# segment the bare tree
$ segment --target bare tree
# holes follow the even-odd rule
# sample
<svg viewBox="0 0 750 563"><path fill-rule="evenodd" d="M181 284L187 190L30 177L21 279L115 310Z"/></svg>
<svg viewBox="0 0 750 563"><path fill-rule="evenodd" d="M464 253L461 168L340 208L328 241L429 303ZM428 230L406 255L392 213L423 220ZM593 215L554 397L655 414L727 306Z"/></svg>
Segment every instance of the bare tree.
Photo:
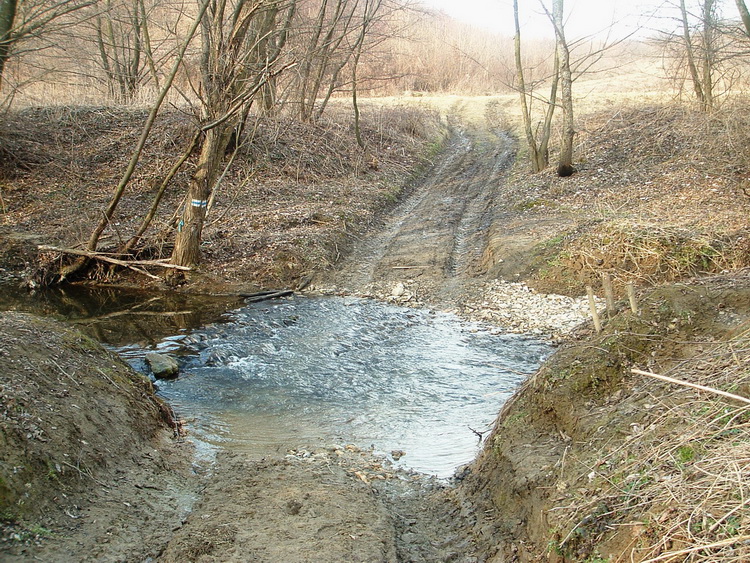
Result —
<svg viewBox="0 0 750 563"><path fill-rule="evenodd" d="M32 0L0 0L0 85L2 85L2 79L6 65L10 57L18 50L18 46L25 40L38 36L44 32L57 20L63 20L65 16L89 6L95 4L96 0L60 0L56 1ZM68 26L72 22L66 22Z"/></svg>
<svg viewBox="0 0 750 563"><path fill-rule="evenodd" d="M735 0L740 19L723 17L721 9L726 5L716 0L676 0L671 4L674 10L673 20L674 24L673 30L663 31L660 40L667 59L673 63L666 70L679 88L688 86L702 111L712 111L735 90L737 83L747 75L748 49L748 38L750 34L750 15L744 0Z"/></svg>
<svg viewBox="0 0 750 563"><path fill-rule="evenodd" d="M144 39L144 31L147 36L147 22L145 16L145 9L142 0L133 0L129 3L124 2L113 5L112 0L106 0L103 10L95 18L95 28L100 61L106 77L109 94L126 102L133 98L146 70L142 60Z"/></svg>
<svg viewBox="0 0 750 563"><path fill-rule="evenodd" d="M201 130L204 135L195 171L190 181L186 202L179 223L171 263L182 266L191 266L199 262L203 226L210 198L220 173L226 149L233 134L260 91L279 70L278 64L295 8L294 2L237 0L233 4L228 0L216 0L211 6L202 26L201 89Z"/></svg>
<svg viewBox="0 0 750 563"><path fill-rule="evenodd" d="M535 95L532 87L528 86L526 81L521 48L521 30L519 20L518 0L514 0L513 5L515 30L514 47L516 74L516 88L519 94L525 134L530 154L531 167L533 172L538 172L546 168L549 163L549 143L551 135L552 121L556 105L558 83L559 79L559 58L556 52L554 59L555 65L551 79L550 94L548 99L544 100L546 107L542 123L535 130L532 116L531 105L535 100Z"/></svg>
<svg viewBox="0 0 750 563"><path fill-rule="evenodd" d="M132 178L161 107L181 66L185 53L198 29L211 0L203 0L194 21L176 55L175 60L156 100L152 106L148 116L144 124L137 144L132 153L128 164L114 191L113 195L107 207L102 212L101 218L90 234L84 251L78 251L73 254L79 257L70 264L63 266L50 283L62 283L86 268L92 257L96 257L100 238L110 224L116 210ZM161 189L154 205L157 205L163 191ZM143 235L147 224L139 232L137 236ZM122 261L120 265L128 265Z"/></svg>
<svg viewBox="0 0 750 563"><path fill-rule="evenodd" d="M705 0L702 4L702 45L696 46L693 40L685 0L680 0L680 10L686 53L687 63L696 96L704 110L709 110L713 105L713 81L712 74L713 62L714 4L713 0ZM696 57L701 61L702 72L699 72Z"/></svg>
<svg viewBox="0 0 750 563"><path fill-rule="evenodd" d="M371 27L375 22L377 15L383 4L383 0L365 0L360 28L352 50L353 54L353 58L351 64L351 80L352 102L354 113L354 120L355 138L358 144L361 148L365 148L365 144L361 133L360 118L360 111L358 101L358 70L360 61L362 56L366 38Z"/></svg>
<svg viewBox="0 0 750 563"><path fill-rule="evenodd" d="M299 48L296 86L292 102L297 105L299 118L303 121L313 121L320 117L330 96L335 89L341 72L353 54L348 38L356 32L355 17L359 0L321 0L313 17L299 22L296 32L296 41Z"/></svg>
<svg viewBox="0 0 750 563"><path fill-rule="evenodd" d="M572 85L573 81L571 69L570 48L565 36L563 16L564 0L553 0L552 20L555 28L557 51L559 59L561 90L561 102L563 115L562 128L562 144L557 171L558 175L564 177L572 175L575 170L573 166L573 143L575 135L573 109Z"/></svg>

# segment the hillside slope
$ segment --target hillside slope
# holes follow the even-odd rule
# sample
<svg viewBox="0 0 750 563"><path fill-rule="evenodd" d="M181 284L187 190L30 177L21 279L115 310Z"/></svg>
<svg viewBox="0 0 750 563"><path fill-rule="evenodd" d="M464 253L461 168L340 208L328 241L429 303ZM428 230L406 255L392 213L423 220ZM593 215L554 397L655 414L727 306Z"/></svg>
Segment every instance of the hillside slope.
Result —
<svg viewBox="0 0 750 563"><path fill-rule="evenodd" d="M683 561L689 552L691 561L741 561L750 557L747 525L750 520L748 467L750 463L750 408L749 404L630 372L633 367L748 397L750 392L750 271L737 274L713 277L674 285L664 285L642 295L637 315L624 302L599 335L584 327L535 374L503 409L484 450L461 487L477 505L477 537L484 542L488 560L497 561Z"/></svg>

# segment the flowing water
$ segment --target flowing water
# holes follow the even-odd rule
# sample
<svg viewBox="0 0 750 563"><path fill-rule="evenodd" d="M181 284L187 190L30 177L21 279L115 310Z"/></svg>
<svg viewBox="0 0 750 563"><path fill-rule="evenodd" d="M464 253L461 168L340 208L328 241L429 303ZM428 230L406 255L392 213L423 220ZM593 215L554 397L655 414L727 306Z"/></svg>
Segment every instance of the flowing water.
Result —
<svg viewBox="0 0 750 563"><path fill-rule="evenodd" d="M182 370L178 379L158 382L160 392L173 406L180 417L187 420L191 436L206 455L220 447L243 450L259 456L293 447L353 444L388 454L397 449L407 453L398 464L445 478L476 455L480 442L474 431L487 432L504 400L517 388L526 373L533 372L551 349L546 343L518 335L498 334L447 314L403 308L356 298L295 298L252 304L231 312L225 321L163 339L155 349L178 355ZM146 371L142 358L148 350L136 345L118 349L137 368Z"/></svg>
<svg viewBox="0 0 750 563"><path fill-rule="evenodd" d="M12 309L53 316L73 323L116 350L137 369L149 373L143 358L148 351L157 350L177 355L182 369L178 379L158 382L159 391L187 423L190 435L203 455L210 456L220 447L243 450L258 456L284 452L290 448L353 444L390 455L395 449L406 452L398 464L444 478L475 456L481 444L475 432L487 432L502 405L528 373L533 372L552 348L545 342L466 323L448 314L398 307L371 300L334 297L301 297L244 305L236 297L211 297L72 287L31 296L11 286L0 286L0 309Z"/></svg>

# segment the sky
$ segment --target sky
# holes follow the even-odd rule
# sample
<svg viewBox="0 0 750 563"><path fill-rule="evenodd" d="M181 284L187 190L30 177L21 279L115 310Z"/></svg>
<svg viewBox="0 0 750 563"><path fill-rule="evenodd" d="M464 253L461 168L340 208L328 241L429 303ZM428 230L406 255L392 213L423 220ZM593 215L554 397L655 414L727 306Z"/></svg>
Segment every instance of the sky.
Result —
<svg viewBox="0 0 750 563"><path fill-rule="evenodd" d="M570 40L591 35L608 30L614 22L617 35L625 35L640 26L655 26L653 19L649 25L647 15L663 4L664 0L565 0L566 34ZM512 0L422 0L427 5L443 11L456 19L510 36L514 35ZM553 36L551 25L541 9L538 0L519 0L519 13L522 35L529 38ZM544 0L547 6L551 5L550 0Z"/></svg>

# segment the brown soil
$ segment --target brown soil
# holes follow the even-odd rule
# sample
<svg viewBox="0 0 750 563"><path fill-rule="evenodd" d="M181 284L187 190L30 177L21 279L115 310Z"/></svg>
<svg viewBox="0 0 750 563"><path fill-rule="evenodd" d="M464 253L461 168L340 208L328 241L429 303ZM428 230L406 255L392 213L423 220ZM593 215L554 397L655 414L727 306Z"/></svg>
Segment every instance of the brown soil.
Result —
<svg viewBox="0 0 750 563"><path fill-rule="evenodd" d="M196 490L196 480L191 481L190 449L174 436L179 431L168 407L154 395L152 383L88 337L55 321L18 313L1 313L0 390L2 409L0 416L0 504L4 524L1 548L4 561L39 559L50 561L113 561L125 558L142 560L154 555L190 509Z"/></svg>
<svg viewBox="0 0 750 563"><path fill-rule="evenodd" d="M383 209L393 205L411 175L417 176L426 165L427 144L439 147L443 133L437 114L403 107L371 110L364 132L369 151L359 150L345 116L309 126L286 118L260 119L250 124L242 145L219 190L204 230L203 264L189 275L190 291L250 291L263 287L293 287L315 271L329 268ZM28 108L6 121L2 145L10 157L0 161L4 207L0 215L1 267L21 277L32 278L59 268L60 254L37 252L37 243L80 249L108 203L140 132L145 113L135 110L108 108ZM100 250L112 250L129 238L149 207L164 174L189 143L191 121L187 116L177 112L162 115L111 225L101 241ZM174 230L169 224L181 202L195 162L191 158L169 187L140 253L144 258L169 256ZM104 269L89 271L90 279L165 288L152 279Z"/></svg>
<svg viewBox="0 0 750 563"><path fill-rule="evenodd" d="M599 335L585 326L542 367L504 407L486 447L465 480L463 490L474 502L482 518L476 525L477 536L484 538L484 551L502 561L598 561L685 560L681 549L691 549L694 561L742 561L750 556L744 523L750 514L740 497L749 486L744 468L750 435L746 404L630 372L632 367L748 397L750 378L746 370L750 319L750 277L747 271L729 276L719 276L677 285L664 285L640 297L640 312L634 315L623 302ZM712 550L698 547L718 543Z"/></svg>
<svg viewBox="0 0 750 563"><path fill-rule="evenodd" d="M10 390L4 405L28 396L31 406L5 410L10 426L35 425L16 433L16 452L28 452L30 472L14 477L23 460L2 461L7 527L3 549L9 559L217 561L422 561L639 560L700 543L720 542L742 560L742 527L750 518L743 502L710 505L706 497L673 505L658 492L668 482L699 483L716 446L746 447L747 424L712 398L630 374L632 366L679 375L712 386L742 391L746 373L726 381L728 366L744 366L746 328L750 313L750 281L743 272L641 291L638 316L623 310L607 319L602 334L584 325L506 406L481 458L457 478L457 488L395 471L366 452L335 448L255 461L226 453L205 476L184 462L180 442L148 449L165 431L157 408L147 425L95 396L87 412L94 421L113 413L117 421L100 427L78 421L69 394L102 385L102 371L122 388L121 404L132 404L125 381L140 381L133 375L105 370L117 361L91 346L85 356L66 358L42 342L52 334L76 334L27 317L10 315L2 326L11 341L36 343L38 371L15 362L15 352L1 357ZM673 108L619 109L584 118L579 149L586 159L570 179L543 173L529 178L520 160L514 165L515 143L502 126L503 100L459 100L450 111L449 137L423 182L402 182L441 130L434 116L415 128L414 110L400 109L399 127L370 131L371 153L353 150L342 127L329 123L326 131L258 122L257 136L230 182L215 217L231 209L232 220L208 227L204 266L191 274L187 289L234 291L242 287L298 284L312 275L317 289L403 297L400 302L468 311L465 304L483 302L491 279L525 280L537 289L577 293L608 270L621 293L626 282L645 286L698 274L737 270L747 264L748 199L742 195L741 150L733 161L706 140L719 129L744 147L747 128L727 129L718 117L702 118ZM107 115L79 128L83 115L60 115L50 134L65 123L79 134L75 153L64 153L61 133L55 155L29 149L22 136L12 138L14 163L5 165L2 266L11 273L28 272L38 262L31 244L39 241L71 246L81 241L115 176L112 171L137 130L127 116ZM135 198L124 206L117 226L126 233L145 204L161 164L180 142L180 127L164 127L164 137L153 145ZM93 444L103 441L93 452L117 451L110 457L62 463L82 441ZM41 509L24 512L18 501L27 490L42 499ZM168 236L150 236L149 253L168 250ZM737 467L739 499L748 498L740 458L730 459ZM159 222L164 227L181 195L175 189ZM35 439L57 433L58 442L34 451ZM300 138L339 139L319 142L308 154ZM687 428L711 428L711 439L684 432ZM54 425L48 412L65 413ZM249 176L254 189L249 193L242 181ZM81 427L80 436L59 430ZM729 426L713 427L728 414ZM50 120L34 112L22 118ZM86 372L89 384L73 383ZM79 212L62 205L66 198Z"/></svg>

